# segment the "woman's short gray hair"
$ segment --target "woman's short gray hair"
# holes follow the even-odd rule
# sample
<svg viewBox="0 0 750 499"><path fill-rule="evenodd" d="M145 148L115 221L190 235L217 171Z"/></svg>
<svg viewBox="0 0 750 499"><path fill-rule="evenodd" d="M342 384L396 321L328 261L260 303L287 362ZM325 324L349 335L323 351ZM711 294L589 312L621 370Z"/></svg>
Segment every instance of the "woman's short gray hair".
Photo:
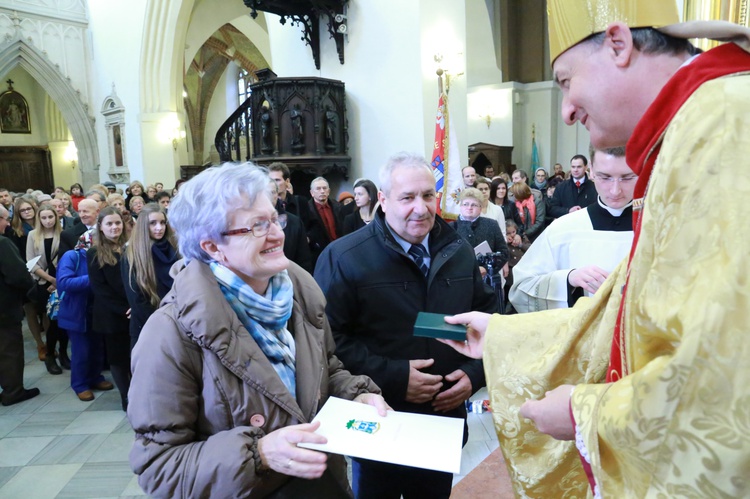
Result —
<svg viewBox="0 0 750 499"><path fill-rule="evenodd" d="M431 166L423 156L415 153L401 152L389 158L387 163L381 169L379 173L380 189L387 197L391 189L391 177L394 170L398 167L413 168L417 169L422 168L426 169L428 173L433 174Z"/></svg>
<svg viewBox="0 0 750 499"><path fill-rule="evenodd" d="M228 214L239 208L247 208L253 205L259 195L267 195L270 199L268 170L253 163L248 162L239 164L228 163L206 169L195 177L181 185L178 194L171 203L169 209L169 221L177 236L180 253L188 260L197 259L209 264L212 260L200 247L201 240L209 240L221 243L225 238L220 234L228 229Z"/></svg>

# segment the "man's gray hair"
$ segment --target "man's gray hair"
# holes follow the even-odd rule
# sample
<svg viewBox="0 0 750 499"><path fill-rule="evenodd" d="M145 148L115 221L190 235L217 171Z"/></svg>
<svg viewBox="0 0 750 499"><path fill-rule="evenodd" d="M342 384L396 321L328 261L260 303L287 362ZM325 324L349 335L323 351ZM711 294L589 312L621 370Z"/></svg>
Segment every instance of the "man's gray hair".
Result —
<svg viewBox="0 0 750 499"><path fill-rule="evenodd" d="M91 196L96 196L100 202L106 202L106 198L100 191L96 190L90 190L92 191L88 191L85 195L85 198L89 198Z"/></svg>
<svg viewBox="0 0 750 499"><path fill-rule="evenodd" d="M178 195L173 198L169 208L169 221L177 236L180 253L188 260L196 259L209 264L213 259L199 247L202 240L208 240L221 243L225 238L220 234L228 230L228 215L235 210L242 208L250 208L256 201L259 195L264 195L270 198L268 170L253 163L248 162L239 164L228 163L206 169L198 175L180 186Z"/></svg>
<svg viewBox="0 0 750 499"><path fill-rule="evenodd" d="M398 167L413 169L417 169L424 168L430 175L434 175L431 166L423 156L415 153L401 152L389 158L387 162L381 169L379 173L379 180L380 190L386 196L388 196L392 187L391 182L391 177L394 170Z"/></svg>
<svg viewBox="0 0 750 499"><path fill-rule="evenodd" d="M330 187L329 182L324 177L320 176L318 177L317 177L311 181L310 188L312 190L315 183L319 181L323 181L324 182Z"/></svg>
<svg viewBox="0 0 750 499"><path fill-rule="evenodd" d="M663 33L653 28L648 27L646 28L631 28L631 32L634 48L642 53L656 55L662 54L675 55L688 54L692 56L701 53L701 49L697 48L687 39L677 38ZM601 46L606 38L606 32L599 32L587 38L584 42L596 47Z"/></svg>

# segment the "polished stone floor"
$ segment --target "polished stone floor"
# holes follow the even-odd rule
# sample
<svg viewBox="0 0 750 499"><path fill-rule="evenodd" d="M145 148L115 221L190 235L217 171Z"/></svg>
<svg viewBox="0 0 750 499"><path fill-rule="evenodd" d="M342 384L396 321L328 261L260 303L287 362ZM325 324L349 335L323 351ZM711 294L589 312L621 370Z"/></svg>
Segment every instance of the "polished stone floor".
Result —
<svg viewBox="0 0 750 499"><path fill-rule="evenodd" d="M128 455L133 439L132 431L121 408L118 391L97 392L94 402L80 402L69 386L69 370L58 376L48 375L43 362L38 361L36 350L27 329L24 328L26 340L26 365L24 375L26 388L37 387L42 393L33 399L8 407L0 407L0 499L56 499L145 497L129 467ZM469 415L470 437L463 451L461 473L453 478L456 484L498 447L490 413ZM475 398L486 398L486 390L481 390Z"/></svg>

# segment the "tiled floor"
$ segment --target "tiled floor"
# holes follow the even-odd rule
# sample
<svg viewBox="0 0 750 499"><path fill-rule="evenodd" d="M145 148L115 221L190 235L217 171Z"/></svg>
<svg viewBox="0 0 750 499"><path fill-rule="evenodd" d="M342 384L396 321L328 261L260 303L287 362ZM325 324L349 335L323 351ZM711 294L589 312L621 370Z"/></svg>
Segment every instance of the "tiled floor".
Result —
<svg viewBox="0 0 750 499"><path fill-rule="evenodd" d="M69 370L58 376L48 375L43 362L37 361L37 354L28 330L24 327L26 340L26 365L24 375L26 388L38 387L42 393L33 399L10 407L0 407L0 499L68 499L145 497L129 467L128 455L132 442L132 431L120 406L120 398L116 390L96 393L96 400L89 403L80 402L69 387ZM463 451L461 474L454 477L454 485L498 447L490 413L469 415L470 438ZM487 398L485 389L474 398Z"/></svg>

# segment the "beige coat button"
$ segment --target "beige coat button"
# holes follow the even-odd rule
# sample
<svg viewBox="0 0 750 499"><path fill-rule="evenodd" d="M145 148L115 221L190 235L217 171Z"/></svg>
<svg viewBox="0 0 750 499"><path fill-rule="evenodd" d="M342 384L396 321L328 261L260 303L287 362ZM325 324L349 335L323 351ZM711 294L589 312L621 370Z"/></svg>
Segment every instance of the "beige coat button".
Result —
<svg viewBox="0 0 750 499"><path fill-rule="evenodd" d="M250 421L251 426L256 427L262 427L265 423L265 419L263 415L259 414L254 414L256 415L251 416Z"/></svg>

